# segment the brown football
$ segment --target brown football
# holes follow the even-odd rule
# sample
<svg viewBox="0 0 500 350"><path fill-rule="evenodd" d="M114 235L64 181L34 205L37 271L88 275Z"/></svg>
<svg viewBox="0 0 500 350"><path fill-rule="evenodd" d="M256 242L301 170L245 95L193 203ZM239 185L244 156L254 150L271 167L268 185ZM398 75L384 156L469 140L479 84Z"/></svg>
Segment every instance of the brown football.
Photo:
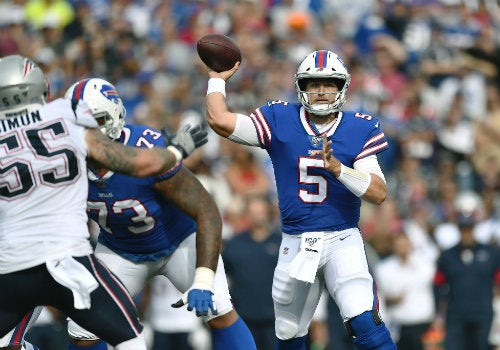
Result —
<svg viewBox="0 0 500 350"><path fill-rule="evenodd" d="M242 60L241 52L237 44L229 37L221 34L208 34L199 39L197 43L197 51L200 58L207 66L217 72L229 70L234 67L235 63Z"/></svg>

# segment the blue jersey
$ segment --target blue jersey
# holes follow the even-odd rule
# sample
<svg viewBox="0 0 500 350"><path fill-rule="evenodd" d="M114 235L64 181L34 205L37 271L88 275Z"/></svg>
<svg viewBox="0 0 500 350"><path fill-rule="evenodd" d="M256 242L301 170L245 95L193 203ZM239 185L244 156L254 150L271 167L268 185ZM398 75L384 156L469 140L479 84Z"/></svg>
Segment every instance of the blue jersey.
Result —
<svg viewBox="0 0 500 350"><path fill-rule="evenodd" d="M156 192L154 187L155 183L173 176L180 168L180 164L167 173L160 176L141 178L132 177L108 171L104 174L99 174L94 170L89 170L89 182L88 211L89 217L99 223L100 229L99 242L121 255L132 261L154 261L166 255L171 254L184 239L196 230L196 223L174 205L163 199L161 195ZM165 147L164 137L160 131L143 126L131 125L125 127L119 140L127 145L137 147Z"/></svg>
<svg viewBox="0 0 500 350"><path fill-rule="evenodd" d="M255 110L250 116L256 128L261 148L266 149L272 161L277 188L283 233L296 234L311 231L333 231L356 227L359 221L361 201L350 191L330 172L324 169L322 158L312 157L311 152L322 148L322 135L307 117L300 103L290 103L282 101L268 101L268 103ZM333 140L332 147L334 156L345 165L351 168L356 160L378 153L387 148L388 144L379 122L376 118L362 113L341 112L337 121L327 132L328 140Z"/></svg>

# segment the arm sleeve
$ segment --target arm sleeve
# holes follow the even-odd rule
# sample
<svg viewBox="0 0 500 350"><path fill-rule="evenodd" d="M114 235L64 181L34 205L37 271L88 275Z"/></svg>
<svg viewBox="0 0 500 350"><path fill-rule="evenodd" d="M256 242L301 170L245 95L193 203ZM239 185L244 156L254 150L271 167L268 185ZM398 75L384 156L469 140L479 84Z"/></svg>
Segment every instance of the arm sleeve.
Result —
<svg viewBox="0 0 500 350"><path fill-rule="evenodd" d="M378 175L384 182L385 183L386 182L385 177L380 166L378 162L377 156L374 154L360 159L354 162L353 167L354 169L364 173L372 174L371 173Z"/></svg>
<svg viewBox="0 0 500 350"><path fill-rule="evenodd" d="M244 145L253 146L260 146L259 139L258 141L257 131L255 126L252 120L249 116L241 114L237 114L236 126L232 134L227 138L233 141Z"/></svg>

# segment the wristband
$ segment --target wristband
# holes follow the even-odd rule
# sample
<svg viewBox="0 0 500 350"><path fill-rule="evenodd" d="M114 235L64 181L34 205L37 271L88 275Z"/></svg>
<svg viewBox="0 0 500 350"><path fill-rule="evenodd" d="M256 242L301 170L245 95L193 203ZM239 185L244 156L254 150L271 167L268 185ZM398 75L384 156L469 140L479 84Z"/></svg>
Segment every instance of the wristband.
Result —
<svg viewBox="0 0 500 350"><path fill-rule="evenodd" d="M226 97L226 93L225 88L226 83L224 79L220 78L211 78L208 80L207 95L213 93L217 92L222 94L225 98Z"/></svg>
<svg viewBox="0 0 500 350"><path fill-rule="evenodd" d="M212 292L213 294L214 288L214 282L215 272L209 268L205 267L200 267L196 268L194 280L193 284L190 289L195 289L208 290Z"/></svg>
<svg viewBox="0 0 500 350"><path fill-rule="evenodd" d="M365 194L371 182L371 175L354 169L341 164L341 170L340 174L337 178L340 182L346 186L350 191L358 197L360 197Z"/></svg>
<svg viewBox="0 0 500 350"><path fill-rule="evenodd" d="M168 145L166 149L170 151L175 157L176 159L176 163L180 162L183 158L183 156L181 152L174 146L170 145L169 147Z"/></svg>

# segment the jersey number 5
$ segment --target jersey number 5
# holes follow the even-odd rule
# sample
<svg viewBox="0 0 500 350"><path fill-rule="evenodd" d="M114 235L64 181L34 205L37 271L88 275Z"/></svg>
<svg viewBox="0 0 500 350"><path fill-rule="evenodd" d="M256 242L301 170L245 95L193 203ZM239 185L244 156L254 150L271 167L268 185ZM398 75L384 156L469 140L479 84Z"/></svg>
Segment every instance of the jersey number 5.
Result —
<svg viewBox="0 0 500 350"><path fill-rule="evenodd" d="M299 198L305 203L320 203L324 202L327 196L328 183L326 178L321 175L312 175L309 173L309 169L314 168L324 168L323 159L302 157L299 160L299 184L312 185L316 186L317 190L315 192L311 192L305 189L299 189Z"/></svg>

